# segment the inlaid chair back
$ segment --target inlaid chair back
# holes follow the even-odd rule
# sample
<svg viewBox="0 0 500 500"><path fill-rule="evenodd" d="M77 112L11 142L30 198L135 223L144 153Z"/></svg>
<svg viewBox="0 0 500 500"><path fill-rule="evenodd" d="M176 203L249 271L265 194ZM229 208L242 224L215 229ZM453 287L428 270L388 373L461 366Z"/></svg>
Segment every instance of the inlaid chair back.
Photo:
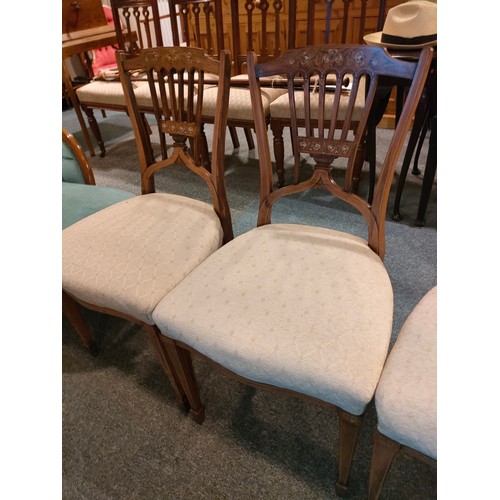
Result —
<svg viewBox="0 0 500 500"><path fill-rule="evenodd" d="M181 163L204 180L210 191L215 209L227 234L227 240L232 238L230 214L226 196L224 178L224 160L225 134L224 129L227 119L227 106L229 93L230 59L229 51L221 51L221 62L205 55L203 49L184 47L157 48L145 49L132 58L123 52L118 53L117 61L128 109L137 143L141 174L141 187L143 193L154 192L154 174L159 170L175 164ZM219 80L212 147L211 168L207 169L202 165L203 149L204 143L201 138L203 100L205 87L204 79L206 74L216 74ZM162 159L156 160L151 141L152 136L142 116L145 88L134 85L134 73L143 72L147 77L147 97L152 103L152 112L155 118L162 147ZM169 139L173 142L170 148L166 146Z"/></svg>
<svg viewBox="0 0 500 500"><path fill-rule="evenodd" d="M256 75L250 81L261 170L261 206L259 214L259 226L271 222L271 209L274 202L282 196L300 192L315 187L322 187L354 207L362 214L369 228L369 246L383 258L385 249L384 234L386 208L394 170L424 84L431 58L431 51L423 51L418 64L400 61L389 56L385 49L358 45L326 45L290 50L274 61L257 64L255 54L248 55L249 75ZM353 187L358 177L363 160L360 149L378 82L381 77L397 80L413 80L404 113L399 123L382 167L375 191L373 202L369 203L355 193ZM295 185L279 189L273 189L273 168L264 113L259 103L260 87L259 80L273 75L279 75L287 81L291 135L296 170L303 155L309 156L313 162L312 172L309 178ZM332 164L339 157L345 158L347 163L342 179L334 178ZM364 107L355 106L361 92L363 93ZM347 79L349 83L347 90L344 84Z"/></svg>
<svg viewBox="0 0 500 500"><path fill-rule="evenodd" d="M204 48L207 54L217 57L225 47L224 36L222 6L220 0L169 0L169 5L170 17L173 41L174 45L178 46L182 44L189 46Z"/></svg>

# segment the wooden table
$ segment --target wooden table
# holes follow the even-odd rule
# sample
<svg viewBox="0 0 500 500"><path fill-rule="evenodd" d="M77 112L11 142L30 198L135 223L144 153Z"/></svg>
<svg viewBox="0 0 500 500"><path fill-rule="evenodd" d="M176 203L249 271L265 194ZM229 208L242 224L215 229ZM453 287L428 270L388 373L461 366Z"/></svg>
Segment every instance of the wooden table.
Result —
<svg viewBox="0 0 500 500"><path fill-rule="evenodd" d="M68 96L75 111L82 129L83 135L91 156L95 156L93 145L85 122L82 113L66 64L66 60L70 57L78 54L111 45L117 44L117 36L113 26L106 25L64 34L62 36L62 74L63 82L68 92ZM136 33L131 33L127 36L130 41L135 41L137 37Z"/></svg>

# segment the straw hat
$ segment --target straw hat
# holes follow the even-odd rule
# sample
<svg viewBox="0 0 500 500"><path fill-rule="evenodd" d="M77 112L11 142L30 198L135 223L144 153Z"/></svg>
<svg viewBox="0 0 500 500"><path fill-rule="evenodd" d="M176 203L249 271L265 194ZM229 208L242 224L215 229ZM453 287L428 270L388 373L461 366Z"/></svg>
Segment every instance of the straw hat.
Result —
<svg viewBox="0 0 500 500"><path fill-rule="evenodd" d="M370 34L364 36L364 41L369 45L375 45L389 48L406 49L417 49L429 46L433 46L437 45L437 7L436 3L424 0L415 0L398 5L389 10L384 24L383 31Z"/></svg>

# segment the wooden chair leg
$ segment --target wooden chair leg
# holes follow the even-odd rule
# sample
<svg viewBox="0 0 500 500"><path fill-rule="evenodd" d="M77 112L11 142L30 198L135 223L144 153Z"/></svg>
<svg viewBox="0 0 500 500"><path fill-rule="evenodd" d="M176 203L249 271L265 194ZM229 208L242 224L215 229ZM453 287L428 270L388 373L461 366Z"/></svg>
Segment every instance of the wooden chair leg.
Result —
<svg viewBox="0 0 500 500"><path fill-rule="evenodd" d="M376 430L374 434L374 442L369 480L369 500L377 500L380 496L382 487L389 469L394 459L400 448L400 444L386 437Z"/></svg>
<svg viewBox="0 0 500 500"><path fill-rule="evenodd" d="M338 411L339 419L339 439L340 443L339 460L339 470L338 479L335 488L337 496L344 496L347 492L347 485L354 452L363 420L363 416L356 416L339 409Z"/></svg>
<svg viewBox="0 0 500 500"><path fill-rule="evenodd" d="M163 368L174 390L177 402L184 410L188 411L190 407L188 400L169 356L161 339L163 337L156 326L150 325L142 325L147 334L150 342L158 355Z"/></svg>
<svg viewBox="0 0 500 500"><path fill-rule="evenodd" d="M243 129L245 135L249 151L255 149L255 145L253 137L251 128L244 127L246 128Z"/></svg>
<svg viewBox="0 0 500 500"><path fill-rule="evenodd" d="M276 168L278 179L278 184L281 188L284 184L284 152L283 129L283 125L271 123L271 128L273 135L273 143Z"/></svg>
<svg viewBox="0 0 500 500"><path fill-rule="evenodd" d="M369 180L370 184L369 186L368 203L373 203L374 190L376 178L376 124L373 118L370 118L367 126L367 130L365 142L365 160L369 162Z"/></svg>
<svg viewBox="0 0 500 500"><path fill-rule="evenodd" d="M231 139L233 144L233 148L237 149L238 148L240 147L240 144L236 129L234 126L228 126L229 131Z"/></svg>
<svg viewBox="0 0 500 500"><path fill-rule="evenodd" d="M418 227L423 227L425 223L425 216L429 199L431 194L437 167L437 118L435 115L431 121L431 130L428 154L425 168L423 181L417 216L414 224Z"/></svg>
<svg viewBox="0 0 500 500"><path fill-rule="evenodd" d="M76 331L91 354L95 357L98 353L97 345L92 338L84 321L81 315L78 304L63 290L62 293L62 307L64 313Z"/></svg>
<svg viewBox="0 0 500 500"><path fill-rule="evenodd" d="M189 402L190 410L192 417L197 423L202 424L205 419L205 409L201 402L195 376L190 352L180 347L172 340L160 334L164 346L183 387L185 393Z"/></svg>
<svg viewBox="0 0 500 500"><path fill-rule="evenodd" d="M99 126L96 120L92 109L85 106L81 105L82 109L85 111L90 128L99 146L101 152L99 156L104 157L106 152L103 140L101 135Z"/></svg>
<svg viewBox="0 0 500 500"><path fill-rule="evenodd" d="M421 100L416 111L414 121L403 160L395 197L392 219L400 222L403 218L400 212L400 204L403 190L408 170L421 133L426 133L422 131L425 127L426 109L426 102Z"/></svg>
<svg viewBox="0 0 500 500"><path fill-rule="evenodd" d="M352 192L356 193L358 192L362 169L365 161L366 153L366 144L362 142L358 148L354 162L352 184ZM370 197L371 199L373 196L370 189L369 196L369 202L371 203ZM372 182L371 171L370 174L370 187L373 183Z"/></svg>
<svg viewBox="0 0 500 500"><path fill-rule="evenodd" d="M203 166L209 170L211 168L209 152L208 143L206 135L204 128L204 124L201 124L200 133L200 147ZM231 128L228 129L231 131Z"/></svg>

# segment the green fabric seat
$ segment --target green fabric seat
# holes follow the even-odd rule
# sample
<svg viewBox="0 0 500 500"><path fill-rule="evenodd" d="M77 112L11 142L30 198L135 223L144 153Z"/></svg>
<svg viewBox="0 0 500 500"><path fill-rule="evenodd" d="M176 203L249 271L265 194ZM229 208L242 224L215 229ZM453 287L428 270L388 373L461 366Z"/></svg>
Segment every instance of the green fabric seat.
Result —
<svg viewBox="0 0 500 500"><path fill-rule="evenodd" d="M84 177L80 163L69 145L63 141L62 144L62 229L63 229L92 214L109 206L134 196L132 193L118 189L104 186L98 186L94 184L87 184ZM80 161L88 160L80 158ZM92 175L92 182L94 182Z"/></svg>
<svg viewBox="0 0 500 500"><path fill-rule="evenodd" d="M134 196L133 194L119 189L104 186L90 185L71 182L62 182L62 227L63 229L92 214L109 206Z"/></svg>

